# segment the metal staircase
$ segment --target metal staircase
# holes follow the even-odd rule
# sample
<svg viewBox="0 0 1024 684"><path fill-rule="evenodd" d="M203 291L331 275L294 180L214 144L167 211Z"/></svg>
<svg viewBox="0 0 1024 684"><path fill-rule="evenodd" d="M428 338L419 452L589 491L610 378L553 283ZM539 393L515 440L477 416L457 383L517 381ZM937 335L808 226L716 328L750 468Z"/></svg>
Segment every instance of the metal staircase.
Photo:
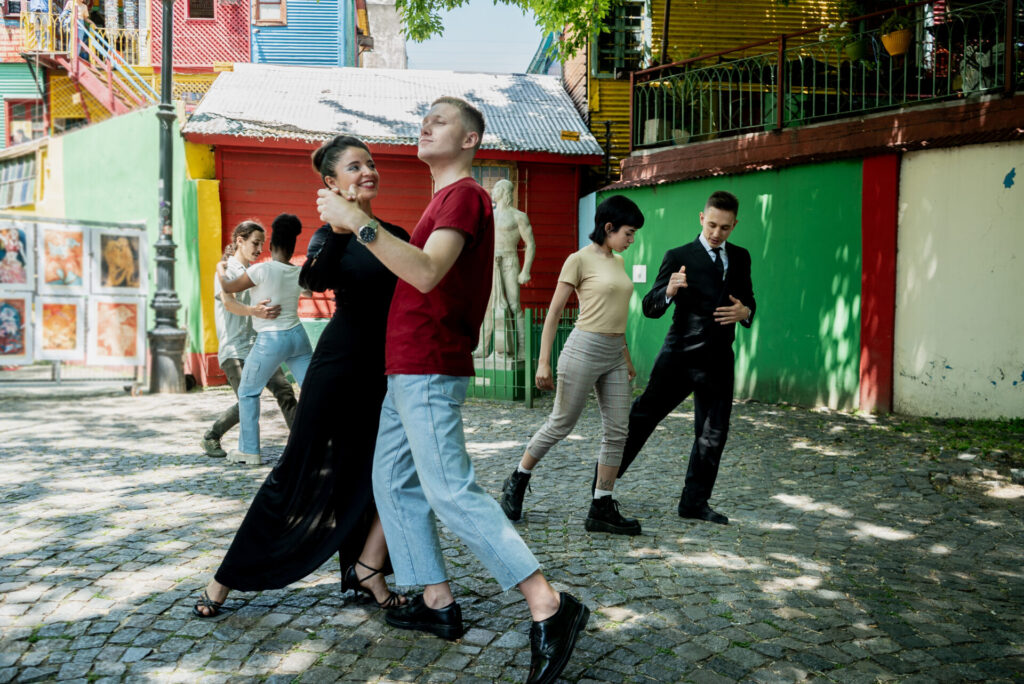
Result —
<svg viewBox="0 0 1024 684"><path fill-rule="evenodd" d="M134 55L137 63L139 53L139 31L118 29L108 32L85 20L72 21L65 26L56 15L26 12L21 14L22 42L22 57L30 63L66 72L77 91L85 90L112 114L117 115L159 102L159 96L153 88L134 68L122 52ZM86 107L86 119L91 118ZM112 46L108 37L116 44Z"/></svg>

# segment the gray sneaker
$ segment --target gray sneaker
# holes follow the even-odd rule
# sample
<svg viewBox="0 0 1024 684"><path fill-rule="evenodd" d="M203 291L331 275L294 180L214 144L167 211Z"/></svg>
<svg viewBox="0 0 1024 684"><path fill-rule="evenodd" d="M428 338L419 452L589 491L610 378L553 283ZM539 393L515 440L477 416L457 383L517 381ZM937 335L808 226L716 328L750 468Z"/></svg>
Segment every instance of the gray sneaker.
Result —
<svg viewBox="0 0 1024 684"><path fill-rule="evenodd" d="M201 442L201 446L204 452L208 456L218 458L223 458L227 456L227 453L221 446L219 438L208 436L204 436Z"/></svg>

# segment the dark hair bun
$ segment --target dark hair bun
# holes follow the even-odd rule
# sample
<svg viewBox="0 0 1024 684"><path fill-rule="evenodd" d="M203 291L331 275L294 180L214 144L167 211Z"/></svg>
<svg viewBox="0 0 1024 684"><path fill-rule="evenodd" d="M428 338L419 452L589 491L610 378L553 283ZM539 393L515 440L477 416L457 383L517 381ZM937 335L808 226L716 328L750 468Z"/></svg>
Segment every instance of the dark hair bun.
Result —
<svg viewBox="0 0 1024 684"><path fill-rule="evenodd" d="M275 235L280 235L280 237L295 239L301 232L302 228L301 223L297 216L291 214L283 213L275 218L272 223L272 229Z"/></svg>

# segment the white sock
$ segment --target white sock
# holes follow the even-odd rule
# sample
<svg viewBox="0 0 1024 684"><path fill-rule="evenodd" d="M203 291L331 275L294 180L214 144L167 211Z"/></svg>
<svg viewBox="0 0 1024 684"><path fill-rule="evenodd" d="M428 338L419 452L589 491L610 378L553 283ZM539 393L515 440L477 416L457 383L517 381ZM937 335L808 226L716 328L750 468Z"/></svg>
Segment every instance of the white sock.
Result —
<svg viewBox="0 0 1024 684"><path fill-rule="evenodd" d="M525 469L522 465L518 465L517 468L517 472L522 473L520 474L530 475L533 471Z"/></svg>
<svg viewBox="0 0 1024 684"><path fill-rule="evenodd" d="M597 499L605 497L611 497L614 492L610 490L594 489L594 499Z"/></svg>

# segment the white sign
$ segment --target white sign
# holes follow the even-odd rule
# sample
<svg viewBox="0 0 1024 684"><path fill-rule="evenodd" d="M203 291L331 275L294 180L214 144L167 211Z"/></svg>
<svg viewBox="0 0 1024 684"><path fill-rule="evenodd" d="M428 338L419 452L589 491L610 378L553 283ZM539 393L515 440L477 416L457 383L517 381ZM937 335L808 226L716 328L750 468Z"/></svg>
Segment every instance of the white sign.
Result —
<svg viewBox="0 0 1024 684"><path fill-rule="evenodd" d="M635 283L646 283L647 279L646 272L646 265L633 265L632 280Z"/></svg>

